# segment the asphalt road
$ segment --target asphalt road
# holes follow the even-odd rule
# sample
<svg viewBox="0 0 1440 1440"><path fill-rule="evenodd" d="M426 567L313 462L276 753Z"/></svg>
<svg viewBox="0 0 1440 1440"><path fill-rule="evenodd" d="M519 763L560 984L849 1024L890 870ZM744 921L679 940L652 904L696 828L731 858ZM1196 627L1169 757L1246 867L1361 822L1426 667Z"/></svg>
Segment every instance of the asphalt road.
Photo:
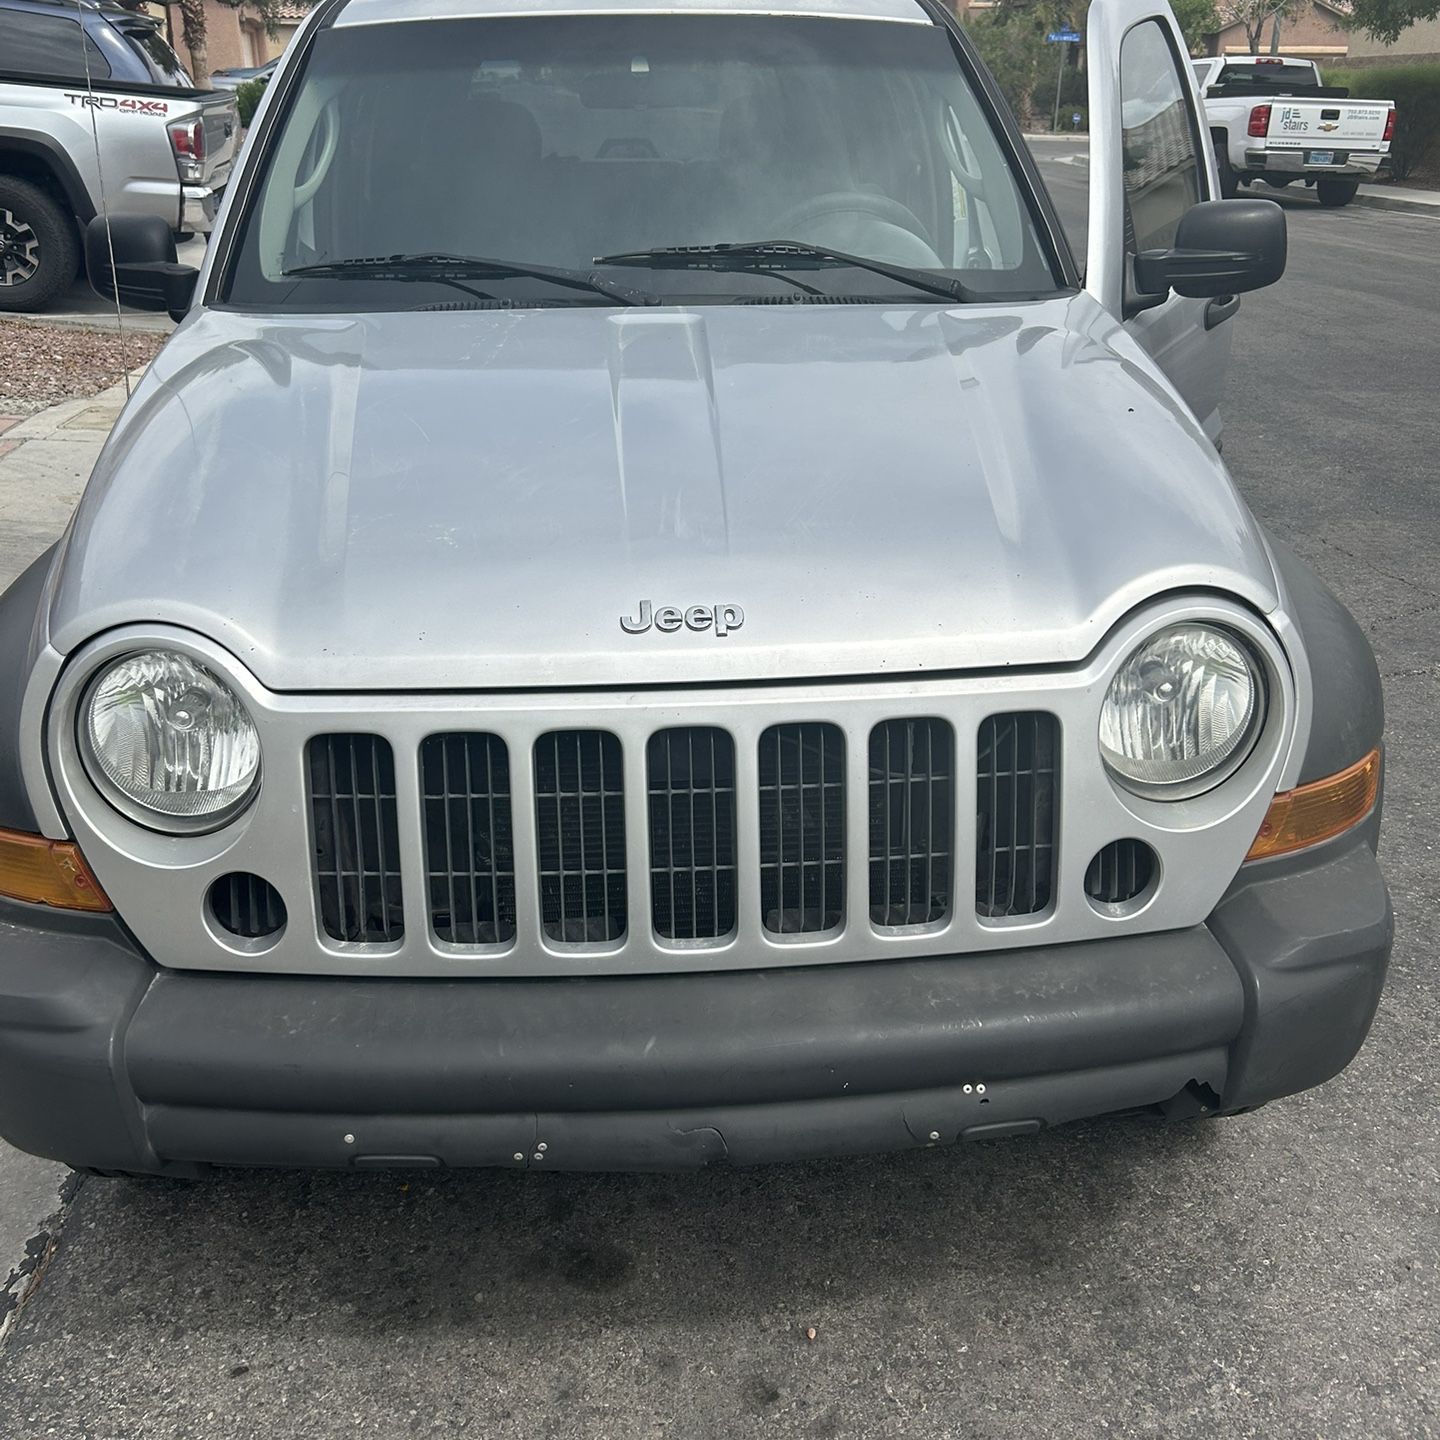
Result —
<svg viewBox="0 0 1440 1440"><path fill-rule="evenodd" d="M1440 224L1428 218L1352 209L1325 212L1302 199L1291 204L1291 273L1276 290L1247 299L1237 321L1226 455L1258 515L1322 569L1372 635L1388 688L1390 765L1384 855L1400 926L1389 987L1368 1046L1341 1079L1243 1118L1168 1128L1137 1121L1086 1125L1021 1142L759 1171L651 1177L492 1173L425 1176L245 1174L190 1187L88 1180L72 1202L59 1251L0 1362L0 1435L21 1437L490 1436L1102 1436L1422 1437L1440 1434L1440 1177L1437 1173L1436 792L1440 776ZM1050 150L1043 164L1069 214L1085 173Z"/></svg>

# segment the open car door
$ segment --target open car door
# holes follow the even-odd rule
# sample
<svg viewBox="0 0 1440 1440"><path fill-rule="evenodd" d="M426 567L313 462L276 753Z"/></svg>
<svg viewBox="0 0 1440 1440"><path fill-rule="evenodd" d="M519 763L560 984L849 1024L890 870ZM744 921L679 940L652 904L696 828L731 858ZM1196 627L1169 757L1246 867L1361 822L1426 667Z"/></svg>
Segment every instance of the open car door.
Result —
<svg viewBox="0 0 1440 1440"><path fill-rule="evenodd" d="M1189 59L1178 24L1165 0L1092 0L1087 21L1090 128L1090 176L1086 290L1120 320L1169 377L1212 440L1218 440L1222 424L1218 410L1231 349L1231 319L1241 303L1235 294L1188 299L1172 290L1163 297L1137 293L1134 261L1139 253L1174 247L1182 218L1197 204L1220 196L1211 148L1206 142Z"/></svg>

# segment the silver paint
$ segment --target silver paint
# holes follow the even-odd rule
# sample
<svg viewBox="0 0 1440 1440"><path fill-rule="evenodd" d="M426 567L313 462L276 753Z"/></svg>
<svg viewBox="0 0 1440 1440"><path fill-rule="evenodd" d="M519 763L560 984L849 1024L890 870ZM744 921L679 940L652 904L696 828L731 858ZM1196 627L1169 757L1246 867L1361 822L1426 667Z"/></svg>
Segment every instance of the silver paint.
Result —
<svg viewBox="0 0 1440 1440"><path fill-rule="evenodd" d="M77 513L51 616L51 642L65 654L107 629L144 620L211 635L274 691L423 691L812 679L1080 663L1124 613L1158 593L1199 588L1234 594L1265 613L1277 604L1276 580L1259 532L1195 419L1138 344L1086 294L1007 306L711 307L634 315L602 309L268 317L204 310L191 315L153 365L108 442ZM717 598L743 606L748 623L718 646L713 633L682 629L659 644L638 645L614 623L640 596Z"/></svg>
<svg viewBox="0 0 1440 1440"><path fill-rule="evenodd" d="M1274 634L1257 615L1233 601L1201 595L1153 602L1126 616L1085 664L1062 669L943 677L561 694L281 694L263 688L234 657L192 633L152 626L122 628L87 646L63 674L51 710L48 739L63 809L98 879L149 955L168 967L370 975L567 975L751 968L995 950L1170 929L1201 923L1233 879L1265 813L1293 739L1296 708L1291 668ZM208 664L241 694L259 730L267 779L253 807L228 827L208 835L169 838L134 824L108 805L87 778L76 744L77 707L88 675L110 657L153 645L179 649ZM1272 707L1256 748L1237 774L1208 794L1177 802L1144 801L1108 781L1095 741L1100 706L1112 676L1142 636L1166 624L1198 619L1218 621L1245 635L1265 662ZM546 940L540 923L532 754L539 734L581 725L614 732L623 750L630 931L622 941L604 946L567 945ZM739 918L735 933L715 943L668 942L652 933L644 756L650 734L670 725L721 725L735 741ZM509 752L518 935L508 944L462 947L430 934L418 754L424 736L456 729L486 730L503 738ZM333 942L321 929L312 881L303 753L309 736L358 729L386 736L395 756L405 935L393 945ZM800 720L832 721L846 733L847 886L844 923L824 935L772 935L760 925L758 745L765 727ZM868 912L868 733L881 719L938 715L954 727L957 802L954 807L955 905L941 924L898 929L874 925ZM976 833L971 790L980 721L997 711L1047 709L1060 719L1060 829L1054 905L1045 914L1000 922L977 917L973 904ZM1099 913L1086 899L1082 879L1100 846L1127 835L1143 839L1162 857L1163 880L1143 905L1121 915ZM258 872L281 890L290 919L274 941L240 941L207 922L204 898L213 879L234 869Z"/></svg>

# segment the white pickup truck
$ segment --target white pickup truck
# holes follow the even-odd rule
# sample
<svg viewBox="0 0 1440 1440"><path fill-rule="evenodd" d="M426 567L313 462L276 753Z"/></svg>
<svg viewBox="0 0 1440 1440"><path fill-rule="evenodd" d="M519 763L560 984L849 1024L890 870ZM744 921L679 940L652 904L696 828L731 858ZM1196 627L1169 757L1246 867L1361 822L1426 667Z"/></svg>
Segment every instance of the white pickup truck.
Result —
<svg viewBox="0 0 1440 1440"><path fill-rule="evenodd" d="M74 282L81 261L81 229L105 206L112 215L155 215L178 231L209 231L240 135L234 92L196 90L153 19L102 0L0 0L0 312L40 310Z"/></svg>
<svg viewBox="0 0 1440 1440"><path fill-rule="evenodd" d="M1319 70L1311 60L1268 55L1210 57L1192 62L1198 91L1203 101L1224 196L1235 196L1240 185L1258 180L1279 189L1297 180L1315 188L1321 206L1344 206L1353 198L1361 180L1375 177L1387 169L1395 122L1394 102L1386 100L1354 100L1345 89L1323 87Z"/></svg>

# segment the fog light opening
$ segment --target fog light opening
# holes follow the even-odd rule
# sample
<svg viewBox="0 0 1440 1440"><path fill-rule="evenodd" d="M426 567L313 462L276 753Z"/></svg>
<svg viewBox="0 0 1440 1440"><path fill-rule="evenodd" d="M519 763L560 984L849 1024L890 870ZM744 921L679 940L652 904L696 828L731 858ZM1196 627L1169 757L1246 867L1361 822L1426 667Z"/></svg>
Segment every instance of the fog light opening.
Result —
<svg viewBox="0 0 1440 1440"><path fill-rule="evenodd" d="M1138 839L1127 838L1111 842L1096 852L1086 871L1084 887L1088 901L1096 912L1108 918L1126 918L1148 905L1158 887L1160 872L1159 857L1150 845Z"/></svg>
<svg viewBox="0 0 1440 1440"><path fill-rule="evenodd" d="M208 919L213 929L223 932L221 942L250 951L267 949L277 942L284 931L288 916L283 898L271 883L259 876L248 872L231 872L216 879L208 889L205 902Z"/></svg>

